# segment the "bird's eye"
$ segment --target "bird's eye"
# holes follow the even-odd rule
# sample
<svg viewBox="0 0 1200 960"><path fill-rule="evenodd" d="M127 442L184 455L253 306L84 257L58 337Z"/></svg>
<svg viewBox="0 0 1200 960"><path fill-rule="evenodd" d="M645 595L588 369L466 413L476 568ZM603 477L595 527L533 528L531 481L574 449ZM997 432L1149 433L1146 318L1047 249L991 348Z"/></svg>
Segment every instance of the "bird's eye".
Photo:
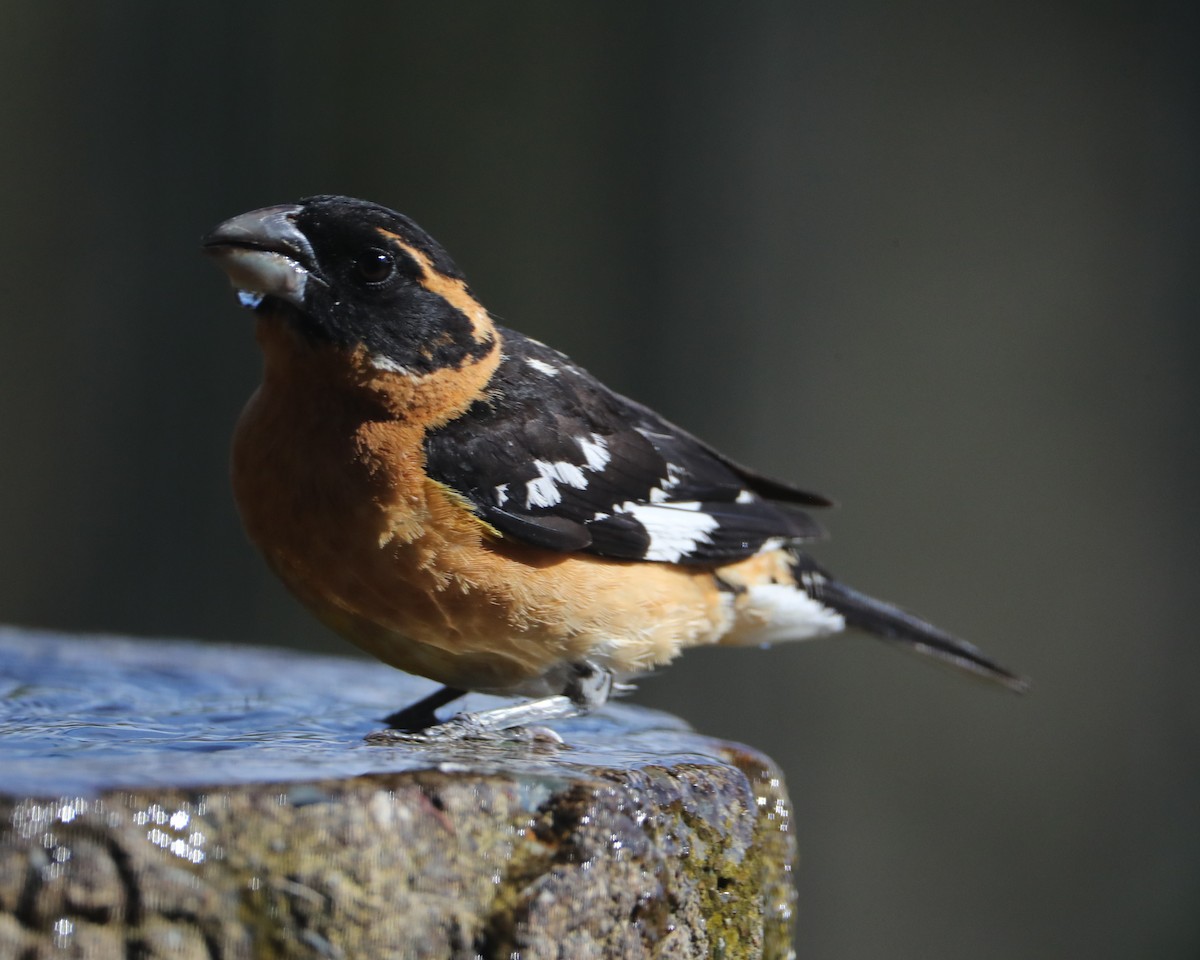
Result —
<svg viewBox="0 0 1200 960"><path fill-rule="evenodd" d="M379 284L389 279L393 274L395 267L395 260L392 254L385 250L374 248L355 258L353 268L356 278L362 282L370 284Z"/></svg>

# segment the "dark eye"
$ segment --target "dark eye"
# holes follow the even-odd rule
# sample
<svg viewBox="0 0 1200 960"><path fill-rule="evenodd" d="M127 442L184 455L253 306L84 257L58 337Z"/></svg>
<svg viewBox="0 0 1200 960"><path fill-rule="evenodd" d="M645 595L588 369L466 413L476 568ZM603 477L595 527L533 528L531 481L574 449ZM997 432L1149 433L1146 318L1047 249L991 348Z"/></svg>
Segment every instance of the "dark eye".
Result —
<svg viewBox="0 0 1200 960"><path fill-rule="evenodd" d="M380 249L372 249L355 258L353 265L353 269L355 276L359 281L370 284L379 284L389 279L393 274L395 267L395 260L390 252Z"/></svg>

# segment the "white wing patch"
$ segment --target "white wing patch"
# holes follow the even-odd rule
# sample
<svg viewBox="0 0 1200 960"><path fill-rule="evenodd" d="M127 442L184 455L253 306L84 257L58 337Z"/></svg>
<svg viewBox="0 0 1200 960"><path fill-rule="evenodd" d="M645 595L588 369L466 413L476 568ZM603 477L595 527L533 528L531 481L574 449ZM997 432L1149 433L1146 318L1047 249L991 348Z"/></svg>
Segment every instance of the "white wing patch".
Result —
<svg viewBox="0 0 1200 960"><path fill-rule="evenodd" d="M742 642L753 644L767 644L788 640L806 640L845 630L845 622L842 615L812 598L800 588L785 584L768 583L748 587L741 605L741 613L755 623Z"/></svg>
<svg viewBox="0 0 1200 960"><path fill-rule="evenodd" d="M685 501L667 505L656 503L640 503L629 501L614 507L614 512L628 513L644 528L649 538L645 559L654 561L675 562L694 551L699 543L711 543L710 533L718 527L718 520L700 510L701 504L696 501Z"/></svg>
<svg viewBox="0 0 1200 960"><path fill-rule="evenodd" d="M563 461L550 462L541 460L533 460L533 466L540 473L538 477L526 483L526 508L551 507L561 502L562 497L557 485L561 484L580 490L587 488L587 480L580 466Z"/></svg>
<svg viewBox="0 0 1200 960"><path fill-rule="evenodd" d="M574 464L563 461L550 463L545 461L535 460L534 465L543 476L553 479L575 489L585 489L588 482L581 468Z"/></svg>
<svg viewBox="0 0 1200 960"><path fill-rule="evenodd" d="M666 503L669 499L669 491L678 486L684 473L683 469L674 464L666 463L667 476L660 480L660 486L651 488L648 493L649 502L653 504Z"/></svg>
<svg viewBox="0 0 1200 960"><path fill-rule="evenodd" d="M607 440L599 434L592 434L590 438L577 438L577 443L586 460L582 466L564 461L551 462L542 460L534 460L533 465L540 475L526 483L526 507L552 507L560 503L563 497L557 485L562 484L582 491L589 485L584 470L598 472L604 469L611 460ZM506 490L503 497L508 499ZM496 492L500 496L500 487ZM498 504L503 505L503 499Z"/></svg>
<svg viewBox="0 0 1200 960"><path fill-rule="evenodd" d="M577 442L585 457L587 469L596 472L603 470L611 460L607 440L601 435L593 434L590 439L579 438Z"/></svg>
<svg viewBox="0 0 1200 960"><path fill-rule="evenodd" d="M560 371L556 366L536 358L528 357L524 361L532 368L547 376L554 377L558 376Z"/></svg>
<svg viewBox="0 0 1200 960"><path fill-rule="evenodd" d="M757 550L755 554L760 554L767 553L785 546L788 542L787 538L783 537L768 537Z"/></svg>
<svg viewBox="0 0 1200 960"><path fill-rule="evenodd" d="M549 507L557 505L561 500L561 495L552 479L545 477L539 477L526 483L526 508L543 507Z"/></svg>
<svg viewBox="0 0 1200 960"><path fill-rule="evenodd" d="M494 488L497 506L503 506L508 499L508 483L503 483Z"/></svg>

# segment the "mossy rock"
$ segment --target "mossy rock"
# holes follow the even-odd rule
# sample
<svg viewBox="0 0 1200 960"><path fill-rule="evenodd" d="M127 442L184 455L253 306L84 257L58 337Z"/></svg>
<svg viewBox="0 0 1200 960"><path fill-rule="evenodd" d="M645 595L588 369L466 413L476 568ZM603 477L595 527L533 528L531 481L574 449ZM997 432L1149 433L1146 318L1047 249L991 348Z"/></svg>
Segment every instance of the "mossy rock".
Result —
<svg viewBox="0 0 1200 960"><path fill-rule="evenodd" d="M379 716L428 691L428 686L364 661L309 657L283 651L59 636L11 630L0 632L0 936L0 956L19 958L422 958L782 958L791 956L793 846L787 796L774 763L750 749L698 736L666 714L620 706L556 727L566 743L467 743L445 746L368 746L361 741Z"/></svg>

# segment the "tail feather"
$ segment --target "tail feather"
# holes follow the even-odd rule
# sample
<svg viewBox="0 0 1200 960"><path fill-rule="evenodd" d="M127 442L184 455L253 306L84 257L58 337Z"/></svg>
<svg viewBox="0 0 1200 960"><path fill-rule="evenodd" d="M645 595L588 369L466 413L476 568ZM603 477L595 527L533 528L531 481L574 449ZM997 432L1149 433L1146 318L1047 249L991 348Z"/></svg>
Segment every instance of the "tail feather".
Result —
<svg viewBox="0 0 1200 960"><path fill-rule="evenodd" d="M847 624L920 653L939 659L954 666L998 683L1017 692L1025 692L1030 686L1028 679L1013 673L999 665L974 646L893 605L872 598L816 571L805 571L799 576L808 593L815 599L841 614Z"/></svg>

